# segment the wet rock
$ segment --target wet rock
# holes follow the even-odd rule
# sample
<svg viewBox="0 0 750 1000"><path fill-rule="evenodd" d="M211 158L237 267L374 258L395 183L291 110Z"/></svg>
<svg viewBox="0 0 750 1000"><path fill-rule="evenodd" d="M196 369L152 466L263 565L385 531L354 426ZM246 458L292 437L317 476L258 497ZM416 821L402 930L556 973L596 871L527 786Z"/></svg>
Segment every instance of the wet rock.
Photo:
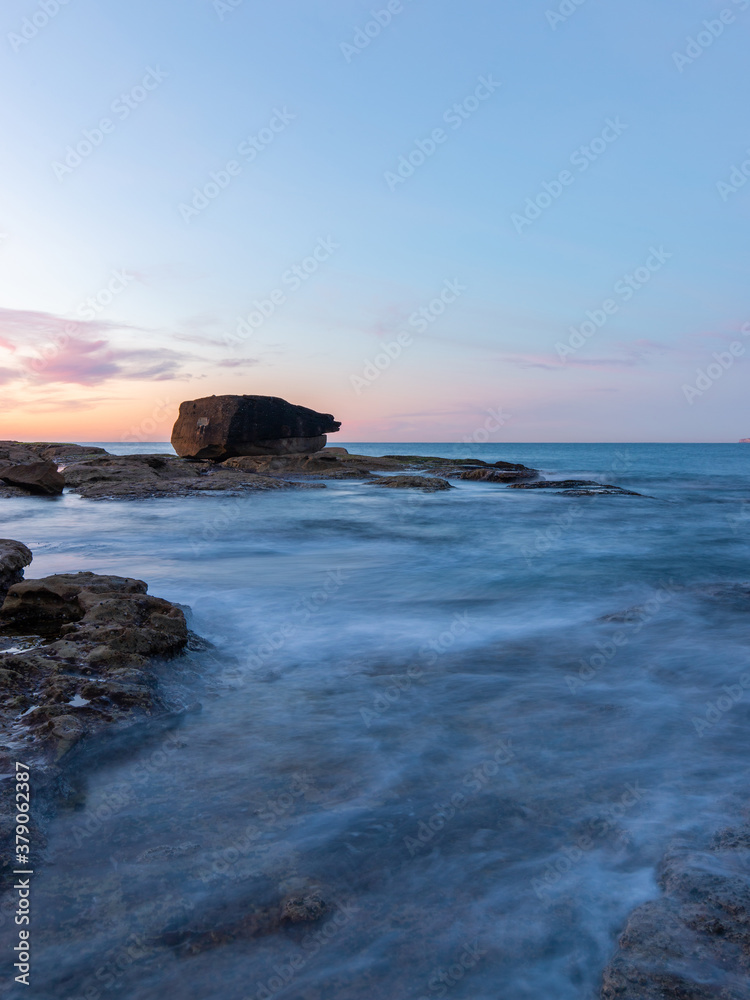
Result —
<svg viewBox="0 0 750 1000"><path fill-rule="evenodd" d="M387 455L383 458L398 462L400 465L414 468L423 467L448 467L459 466L482 467L491 468L490 464L478 459L452 459L430 456L400 455Z"/></svg>
<svg viewBox="0 0 750 1000"><path fill-rule="evenodd" d="M434 477L410 475L394 475L396 476L380 477L371 481L370 485L387 488L400 489L420 489L430 491L453 489L450 483L445 479Z"/></svg>
<svg viewBox="0 0 750 1000"><path fill-rule="evenodd" d="M596 481L576 480L556 480L548 481L544 481L527 484L521 484L513 488L524 489L566 489L601 486Z"/></svg>
<svg viewBox="0 0 750 1000"><path fill-rule="evenodd" d="M36 442L26 446L42 459L54 462L58 465L82 460L100 455L108 455L106 448L90 445L80 445L69 443Z"/></svg>
<svg viewBox="0 0 750 1000"><path fill-rule="evenodd" d="M320 892L315 891L305 894L297 894L289 896L282 902L281 911L281 924L290 923L295 924L305 922L313 922L319 920L326 912L328 908Z"/></svg>
<svg viewBox="0 0 750 1000"><path fill-rule="evenodd" d="M604 973L601 997L605 1000L729 1000L750 997L750 828L722 831L702 851L680 843L673 847L662 862L659 879L664 894L658 899L648 902L633 912L619 941L619 950Z"/></svg>
<svg viewBox="0 0 750 1000"><path fill-rule="evenodd" d="M646 496L635 492L622 489L610 486L603 486L599 488L573 489L559 491L561 495L573 496L619 495Z"/></svg>
<svg viewBox="0 0 750 1000"><path fill-rule="evenodd" d="M66 466L64 472L66 485L82 496L91 499L145 499L166 496L192 496L211 491L223 491L244 492L285 488L288 484L278 479L257 474L255 470L214 464L210 462L191 462L173 456L144 454L124 456L98 456Z"/></svg>
<svg viewBox="0 0 750 1000"><path fill-rule="evenodd" d="M83 722L74 716L66 715L56 716L51 726L51 731L54 736L67 741L73 741L79 739L85 728Z"/></svg>
<svg viewBox="0 0 750 1000"><path fill-rule="evenodd" d="M14 487L4 483L0 479L0 499L29 498L29 492L18 487Z"/></svg>
<svg viewBox="0 0 750 1000"><path fill-rule="evenodd" d="M221 460L234 456L258 455L310 454L321 450L326 444L326 434L338 431L341 425L330 415L288 402L278 397L253 395L231 396L207 397L182 403L172 434L172 445L179 456L187 458Z"/></svg>
<svg viewBox="0 0 750 1000"><path fill-rule="evenodd" d="M308 456L302 455L254 457L250 456L234 457L223 462L221 467L237 469L272 476L314 477L333 480L340 479L368 479L373 471L396 471L403 467L398 462L364 456L346 454L334 454L340 449L326 449Z"/></svg>
<svg viewBox="0 0 750 1000"><path fill-rule="evenodd" d="M535 470L525 469L520 469L516 471L493 469L486 469L481 468L463 471L459 473L458 478L463 480L488 482L495 483L514 483L529 480L535 480L541 478Z"/></svg>
<svg viewBox="0 0 750 1000"><path fill-rule="evenodd" d="M10 465L21 464L33 462L38 460L40 456L32 444L13 441L0 441L0 463Z"/></svg>
<svg viewBox="0 0 750 1000"><path fill-rule="evenodd" d="M91 599L92 595L96 597L117 592L130 595L146 593L146 584L141 581L82 572L73 574L59 574L44 578L25 580L13 586L7 596L0 612L0 624L6 624L10 621L32 627L43 626L51 618L69 621L82 619L87 611L83 602Z"/></svg>
<svg viewBox="0 0 750 1000"><path fill-rule="evenodd" d="M189 634L182 609L169 602L147 594L146 584L139 580L83 572L12 583L0 611L0 638L7 643L8 637L24 636L8 645L24 647L19 652L0 652L0 727L18 743L20 759L34 766L37 818L47 809L46 792L54 795L58 761L83 739L117 722L129 722L166 709L156 685L155 660L173 656L186 647ZM12 857L12 785L5 781L0 787L0 870L6 870ZM8 541L0 544L0 550L9 554L10 563L28 564L32 556L24 545ZM35 826L36 843L43 842Z"/></svg>
<svg viewBox="0 0 750 1000"><path fill-rule="evenodd" d="M21 581L23 577L24 567L32 563L32 553L23 543L8 539L0 539L0 603L4 600L10 586Z"/></svg>
<svg viewBox="0 0 750 1000"><path fill-rule="evenodd" d="M146 593L146 583L133 579L79 572L23 581L11 586L0 613L0 632L21 629L45 636L47 641L30 651L0 655L5 684L14 697L12 717L35 705L35 710L23 720L32 731L68 741L77 739L134 706L149 710L157 701L150 665L152 658L173 656L186 646L188 633L183 612L178 607Z"/></svg>
<svg viewBox="0 0 750 1000"><path fill-rule="evenodd" d="M409 473L413 470L421 472L439 473L441 477L452 476L461 479L474 479L492 482L509 483L540 478L537 470L506 462L498 462L493 466L475 459L453 459L433 458L415 455L389 455L378 457L367 455L352 455L344 448L327 448L313 455L247 456L226 459L221 466L271 476L310 477L321 479L370 479L379 472L398 472ZM396 482L384 483L395 490ZM430 485L432 489L446 488Z"/></svg>
<svg viewBox="0 0 750 1000"><path fill-rule="evenodd" d="M148 849L140 854L136 859L138 863L148 863L161 862L185 856L193 853L199 849L199 845L193 842L186 842L176 845L161 845Z"/></svg>
<svg viewBox="0 0 750 1000"><path fill-rule="evenodd" d="M638 493L607 484L601 484L595 481L575 480L553 480L528 483L509 484L508 489L552 489L563 495L574 496L605 495L621 495L644 496Z"/></svg>
<svg viewBox="0 0 750 1000"><path fill-rule="evenodd" d="M198 920L187 919L171 924L154 940L154 944L171 948L183 955L194 956L234 942L267 936L301 924L314 923L330 915L331 911L320 892L314 889L304 891L285 897L280 904L261 906L254 902L243 906L241 901L234 902L203 916Z"/></svg>
<svg viewBox="0 0 750 1000"><path fill-rule="evenodd" d="M723 583L698 587L699 593L739 611L746 611L750 605L750 584L742 583Z"/></svg>
<svg viewBox="0 0 750 1000"><path fill-rule="evenodd" d="M25 464L11 465L0 468L0 479L9 485L18 487L28 492L49 495L58 495L62 493L65 483L63 476L58 472L56 464L51 461L38 461Z"/></svg>
<svg viewBox="0 0 750 1000"><path fill-rule="evenodd" d="M321 448L321 441L306 440L304 454L286 453L233 454L222 459L183 458L162 454L110 455L103 449L92 446L40 443L21 446L14 442L0 442L0 464L5 454L16 459L47 459L60 462L66 487L88 499L148 499L166 496L186 497L215 492L245 493L290 488L323 488L325 480L370 480L388 488L411 487L432 490L449 488L446 477L503 484L517 488L533 488L547 485L573 496L572 487L577 487L576 495L584 495L582 491L625 493L629 492L587 481L543 482L537 471L520 464L499 461L491 464L478 459L461 459L406 455L368 456L352 454L345 448ZM290 409L314 415L311 420L332 420L328 415L322 415L271 397L249 397L208 397L209 402L228 400L270 400ZM0 497L25 495L18 487L0 486ZM377 477L378 473L403 473L402 477ZM266 446L261 441L261 447L246 450L262 451Z"/></svg>

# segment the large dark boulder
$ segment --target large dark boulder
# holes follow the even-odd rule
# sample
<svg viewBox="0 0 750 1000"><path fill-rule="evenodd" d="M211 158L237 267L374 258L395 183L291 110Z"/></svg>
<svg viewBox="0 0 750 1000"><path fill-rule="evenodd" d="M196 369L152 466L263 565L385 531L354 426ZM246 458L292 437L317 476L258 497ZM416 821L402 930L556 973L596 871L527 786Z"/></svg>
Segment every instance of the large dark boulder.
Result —
<svg viewBox="0 0 750 1000"><path fill-rule="evenodd" d="M341 425L329 414L323 414L308 408L290 403L278 397L251 395L227 395L182 402L170 441L178 455L182 458L223 460L229 457L296 454L311 454L321 450L326 444L326 434L338 431Z"/></svg>

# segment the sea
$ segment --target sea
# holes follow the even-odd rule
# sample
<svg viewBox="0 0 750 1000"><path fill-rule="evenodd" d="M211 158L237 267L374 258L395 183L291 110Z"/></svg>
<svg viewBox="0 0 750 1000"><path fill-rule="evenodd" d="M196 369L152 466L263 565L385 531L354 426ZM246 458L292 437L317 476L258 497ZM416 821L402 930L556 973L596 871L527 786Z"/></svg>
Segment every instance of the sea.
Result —
<svg viewBox="0 0 750 1000"><path fill-rule="evenodd" d="M379 490L362 481L328 481L327 488L97 503L74 496L2 500L3 536L26 542L35 556L26 576L83 570L145 579L152 593L184 606L194 638L188 653L157 668L169 711L72 753L34 861L30 997L54 1000L164 1000L423 1000L593 1000L631 910L659 895L658 863L673 843L701 844L716 831L748 820L747 773L750 745L750 445L710 444L344 444L351 452L475 458L525 463L551 479L592 479L642 494L574 496L462 480L446 492ZM18 933L7 906L0 916L3 964ZM103 444L112 452L172 452L169 444Z"/></svg>

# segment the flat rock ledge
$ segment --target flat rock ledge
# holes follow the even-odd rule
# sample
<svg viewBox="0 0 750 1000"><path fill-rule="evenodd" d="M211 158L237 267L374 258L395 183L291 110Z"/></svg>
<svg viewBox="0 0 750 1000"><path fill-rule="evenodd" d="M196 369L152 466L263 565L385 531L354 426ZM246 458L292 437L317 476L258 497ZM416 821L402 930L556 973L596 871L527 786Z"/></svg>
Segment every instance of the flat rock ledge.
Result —
<svg viewBox="0 0 750 1000"><path fill-rule="evenodd" d="M750 826L721 830L702 850L680 842L674 844L661 863L658 876L663 896L639 907L631 915L619 942L619 950L605 971L600 997L604 1000L747 1000L750 993Z"/></svg>
<svg viewBox="0 0 750 1000"><path fill-rule="evenodd" d="M520 467L516 470L504 469L494 469L478 468L459 472L458 476L461 480L511 484L525 481L542 479L535 470Z"/></svg>
<svg viewBox="0 0 750 1000"><path fill-rule="evenodd" d="M11 586L0 611L0 684L4 721L19 733L21 728L33 737L35 752L43 748L56 758L80 738L121 717L134 707L149 712L158 702L152 665L154 658L169 658L184 650L189 636L183 611L168 601L147 594L147 585L141 580L83 572L20 581Z"/></svg>
<svg viewBox="0 0 750 1000"><path fill-rule="evenodd" d="M208 495L216 493L242 494L287 489L324 488L327 481L348 480L370 481L396 490L399 484L382 480L407 477L429 479L429 485L410 483L412 488L436 490L451 488L448 480L487 484L488 488L548 489L559 495L576 496L615 495L642 496L627 489L587 480L545 480L538 471L520 464L500 461L492 463L473 458L457 459L409 455L364 456L350 453L343 447L325 448L311 454L273 454L237 455L220 460L187 458L163 454L111 455L100 447L48 442L34 443L0 442L0 498L59 491L63 487L90 500L128 500ZM3 469L12 471L14 485L2 478ZM441 479L446 485L435 485Z"/></svg>
<svg viewBox="0 0 750 1000"><path fill-rule="evenodd" d="M0 498L18 497L33 494L52 496L61 494L65 485L65 480L58 470L58 465L98 455L108 455L105 449L94 446L44 442L26 443L11 441L0 441Z"/></svg>
<svg viewBox="0 0 750 1000"><path fill-rule="evenodd" d="M182 458L163 454L112 455L100 447L48 442L34 443L0 442L0 481L3 463L26 467L30 477L34 466L46 465L35 472L54 483L53 472L69 491L91 500L127 500L208 495L219 492L237 494L287 489L324 488L327 481L347 480L378 481L396 474L481 481L501 486L541 479L537 471L518 464L504 462L488 463L478 459L449 459L426 456L394 455L376 457L351 454L343 447L326 448L311 454L270 454L233 456L223 460ZM30 482L25 487L0 484L0 497L21 496L41 491ZM433 490L446 489L430 478L430 484L417 487ZM398 488L397 483L387 483L387 488Z"/></svg>
<svg viewBox="0 0 750 1000"><path fill-rule="evenodd" d="M190 461L167 455L138 455L116 456L106 454L67 464L63 470L66 485L81 496L90 499L144 499L167 496L183 497L216 491L237 493L295 488L300 485L260 474L252 469L218 464L208 461Z"/></svg>
<svg viewBox="0 0 750 1000"><path fill-rule="evenodd" d="M165 600L148 595L145 582L135 579L82 572L11 582L0 611L0 725L3 735L0 750L4 772L12 772L14 759L34 767L35 794L44 814L48 794L56 782L62 758L80 742L116 723L133 722L168 710L158 691L156 663L180 653L187 645L189 634L183 610ZM0 871L10 864L15 812L12 808L14 788L8 779L0 784ZM18 575L31 560L31 553L21 542L0 541L0 573Z"/></svg>
<svg viewBox="0 0 750 1000"><path fill-rule="evenodd" d="M377 457L351 454L344 448L332 447L308 456L237 457L226 460L222 466L269 476L291 476L297 479L339 480L343 479L381 481L384 473L422 474L466 480L476 480L503 484L540 479L539 473L522 465L500 462L491 464L475 459L449 459L425 456L389 455Z"/></svg>

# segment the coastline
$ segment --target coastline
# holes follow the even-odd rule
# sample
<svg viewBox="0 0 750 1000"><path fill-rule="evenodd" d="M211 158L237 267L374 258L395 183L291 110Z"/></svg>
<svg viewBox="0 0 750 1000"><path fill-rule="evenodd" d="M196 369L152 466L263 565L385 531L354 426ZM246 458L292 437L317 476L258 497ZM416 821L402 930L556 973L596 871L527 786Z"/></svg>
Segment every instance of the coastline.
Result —
<svg viewBox="0 0 750 1000"><path fill-rule="evenodd" d="M649 994L642 991L651 988L651 978L658 984L658 988L663 990L667 987L658 979L659 967L662 962L668 964L672 962L669 949L675 947L675 940L681 948L685 946L681 935L692 932L688 924L684 925L678 921L676 925L677 929L668 942L661 944L653 941L649 941L649 953L645 956L638 956L637 949L629 942L639 937L635 929L643 919L636 910L631 919L630 930L625 933L625 959L621 956L617 958L612 968L607 970L604 989L611 991L601 993L606 998L617 996L627 997L634 996L648 996ZM703 950L704 956L707 948L711 949L713 945L711 934L717 935L709 929L700 940L700 946ZM502 484L489 484L482 486L481 481L473 480L474 485L473 488L477 488L477 483L489 492L504 491L508 487ZM424 465L414 462L411 467L411 471L415 474L421 474L425 472ZM537 489L528 497L529 501L538 495L548 493L547 489ZM484 462L480 465L473 460L469 460L474 464L475 469L486 469L490 467L490 463ZM357 488L365 488L366 479L360 482L357 478L351 485ZM663 906L672 907L671 902L662 903L658 897L654 902L655 906ZM468 485L473 481L457 479L457 489L459 493L461 481ZM440 469L436 466L430 468L428 474L436 475ZM442 462L451 461L450 469L459 468L455 461L442 459ZM736 850L735 846L728 849L726 843L722 843L722 850L727 849ZM630 966L623 971L623 961L627 964L629 960ZM50 794L58 794L55 790L50 785ZM425 503L430 503L432 498L425 498ZM508 495L523 496L524 494L513 493ZM678 987L682 989L686 988L684 982ZM640 937L649 937L644 931ZM197 932L204 933L199 927ZM394 474L398 474L397 470L392 470ZM622 991L630 989L631 993ZM49 502L42 499L43 504ZM578 501L570 500L571 504ZM38 503L38 499L31 502ZM318 470L313 470L317 475ZM431 460L427 459L428 465ZM627 955L628 950L632 953ZM423 496L420 491L419 496Z"/></svg>

